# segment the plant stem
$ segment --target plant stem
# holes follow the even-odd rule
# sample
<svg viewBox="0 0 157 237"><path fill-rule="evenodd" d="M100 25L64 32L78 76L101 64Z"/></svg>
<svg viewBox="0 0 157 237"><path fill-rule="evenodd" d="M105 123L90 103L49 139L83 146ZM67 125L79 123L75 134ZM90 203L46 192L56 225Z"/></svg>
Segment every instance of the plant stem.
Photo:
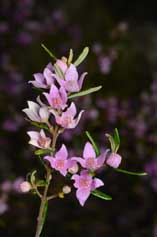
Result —
<svg viewBox="0 0 157 237"><path fill-rule="evenodd" d="M48 166L47 167L46 172L47 170L46 179L46 183L47 183L44 190L43 196L41 198L41 202L38 216L37 221L37 225L35 237L40 237L41 232L41 230L42 232L41 227L43 223L43 216L44 208L46 204L47 200L47 195L50 182L51 170Z"/></svg>

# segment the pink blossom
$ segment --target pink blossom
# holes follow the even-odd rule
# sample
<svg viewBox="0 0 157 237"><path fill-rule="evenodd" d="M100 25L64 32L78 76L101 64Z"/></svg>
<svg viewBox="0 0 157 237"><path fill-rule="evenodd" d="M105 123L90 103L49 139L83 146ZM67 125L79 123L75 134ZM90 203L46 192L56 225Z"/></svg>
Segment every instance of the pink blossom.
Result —
<svg viewBox="0 0 157 237"><path fill-rule="evenodd" d="M90 195L90 192L101 186L105 185L104 184L101 180L97 178L93 178L89 175L88 171L85 170L81 172L80 175L76 174L74 174L71 179L75 181L74 186L76 189L77 187L76 196L79 201L81 206L82 205L83 206Z"/></svg>
<svg viewBox="0 0 157 237"><path fill-rule="evenodd" d="M72 164L70 159L68 159L68 152L65 145L63 144L59 150L58 153L57 151L54 157L50 156L45 156L44 159L49 161L52 168L53 168L58 171L64 176L66 176L67 173L69 168L70 168Z"/></svg>
<svg viewBox="0 0 157 237"><path fill-rule="evenodd" d="M64 75L64 78L65 80L58 78L56 78L57 82L62 86L69 92L77 92L81 90L84 79L87 74L87 72L83 73L80 77L80 80L79 77L78 72L74 64L70 64L69 68L66 63L62 60L57 60L56 64L59 66L62 71Z"/></svg>
<svg viewBox="0 0 157 237"><path fill-rule="evenodd" d="M80 163L82 167L88 169L92 171L96 170L101 167L103 166L104 162L106 159L107 152L110 150L107 150L102 154L98 157L96 157L96 154L94 149L91 143L89 142L88 141L85 145L83 152L83 158L79 157L72 157L71 159L76 161Z"/></svg>
<svg viewBox="0 0 157 237"><path fill-rule="evenodd" d="M30 139L29 144L30 144L37 147L44 149L46 149L50 148L51 140L48 136L47 138L43 129L39 132L41 133L34 131L30 131L26 133L30 136Z"/></svg>
<svg viewBox="0 0 157 237"><path fill-rule="evenodd" d="M47 99L49 104L50 104L52 108L57 109L64 109L66 106L67 98L67 94L64 88L62 86L59 90L55 85L51 85L50 93L43 93Z"/></svg>
<svg viewBox="0 0 157 237"><path fill-rule="evenodd" d="M57 124L63 126L61 127L66 128L71 129L76 127L80 119L82 114L84 111L82 110L79 114L77 118L74 118L76 114L77 113L75 104L72 102L70 106L70 107L66 108L68 109L60 115L55 111L54 110L50 110L51 113L54 114L56 121Z"/></svg>
<svg viewBox="0 0 157 237"><path fill-rule="evenodd" d="M122 158L119 154L115 153L111 153L107 159L106 163L110 166L114 168L118 168L121 162Z"/></svg>
<svg viewBox="0 0 157 237"><path fill-rule="evenodd" d="M36 73L33 75L35 79L34 81L29 81L29 83L34 84L32 85L38 88L44 88L42 89L50 88L53 83L54 85L55 76L53 67L51 63L49 63L44 70L43 73Z"/></svg>
<svg viewBox="0 0 157 237"><path fill-rule="evenodd" d="M29 192L32 188L30 183L26 181L25 181L20 184L20 188L23 193Z"/></svg>
<svg viewBox="0 0 157 237"><path fill-rule="evenodd" d="M30 119L33 121L38 122L46 122L49 118L49 114L50 114L46 105L44 107L44 103L43 106L41 106L36 103L32 101L28 101L27 104L28 102L28 108L22 110L29 118ZM39 101L39 98L38 99Z"/></svg>

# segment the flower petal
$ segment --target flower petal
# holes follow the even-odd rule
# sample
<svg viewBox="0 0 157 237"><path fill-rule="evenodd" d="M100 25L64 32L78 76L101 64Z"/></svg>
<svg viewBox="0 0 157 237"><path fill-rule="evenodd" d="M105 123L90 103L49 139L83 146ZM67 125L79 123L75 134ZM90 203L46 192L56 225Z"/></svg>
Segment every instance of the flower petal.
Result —
<svg viewBox="0 0 157 237"><path fill-rule="evenodd" d="M63 143L59 151L57 152L56 152L55 156L58 160L58 158L64 159L67 159L68 155L68 152L66 147Z"/></svg>
<svg viewBox="0 0 157 237"><path fill-rule="evenodd" d="M90 190L85 188L83 189L78 189L76 192L76 196L79 201L80 205L83 206L84 206L84 205L86 201L90 195Z"/></svg>
<svg viewBox="0 0 157 237"><path fill-rule="evenodd" d="M85 145L83 153L83 156L85 159L90 158L96 158L96 154L94 149L91 143L89 142L88 141Z"/></svg>
<svg viewBox="0 0 157 237"><path fill-rule="evenodd" d="M78 79L78 73L76 68L72 63L67 70L65 74L65 80L67 81L68 80L73 81L73 80L77 81Z"/></svg>
<svg viewBox="0 0 157 237"><path fill-rule="evenodd" d="M103 181L97 178L94 178L93 181L92 186L92 190L96 190L95 189L104 185Z"/></svg>

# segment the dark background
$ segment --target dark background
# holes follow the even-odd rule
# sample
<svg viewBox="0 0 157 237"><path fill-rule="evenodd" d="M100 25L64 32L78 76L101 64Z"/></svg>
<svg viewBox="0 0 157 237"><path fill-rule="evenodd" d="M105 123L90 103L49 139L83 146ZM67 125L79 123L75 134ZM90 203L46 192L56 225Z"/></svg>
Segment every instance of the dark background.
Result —
<svg viewBox="0 0 157 237"><path fill-rule="evenodd" d="M28 145L28 138L25 132L31 128L21 110L26 107L26 101L35 99L37 94L27 82L33 78L32 73L41 72L50 60L49 55L39 46L42 42L59 57L63 55L67 56L70 48L74 49L76 59L84 46L89 46L90 52L85 62L79 68L79 72L88 71L88 78L85 82L84 89L102 84L103 90L84 99L77 99L78 108L87 110L77 129L65 134L58 143L58 147L62 141L69 146L69 150L81 151L86 139L84 131L89 130L94 136L102 149L109 145L104 135L107 131L111 133L116 126L121 136L121 147L119 151L123 158L121 167L129 170L148 171L148 177L132 177L107 169L99 175L105 183L103 190L114 198L110 203L91 196L83 209L79 204L75 197L74 191L63 199L58 199L50 202L48 216L43 236L71 236L78 237L82 236L101 237L105 236L152 237L157 237L157 220L155 200L157 189L157 83L157 19L155 1L90 1L84 0L68 1L1 0L0 7L0 112L0 236L5 237L24 236L34 236L36 221L39 205L39 201L37 197L29 194L25 195L20 193L18 189L18 181L26 178L27 173L35 169L41 169L38 158L34 156L32 147Z"/></svg>

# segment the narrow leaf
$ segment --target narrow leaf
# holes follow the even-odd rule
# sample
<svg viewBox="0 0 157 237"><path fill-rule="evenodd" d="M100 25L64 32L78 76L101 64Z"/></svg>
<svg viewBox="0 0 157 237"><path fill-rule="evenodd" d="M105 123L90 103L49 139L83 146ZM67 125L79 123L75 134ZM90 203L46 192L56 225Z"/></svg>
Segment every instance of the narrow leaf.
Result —
<svg viewBox="0 0 157 237"><path fill-rule="evenodd" d="M90 94L99 90L103 87L101 86L97 86L99 87L94 87L80 92L72 94L69 96L67 97L70 99L76 97L84 96Z"/></svg>
<svg viewBox="0 0 157 237"><path fill-rule="evenodd" d="M85 47L82 52L74 63L75 66L77 66L81 64L87 56L89 51L89 48L87 47Z"/></svg>
<svg viewBox="0 0 157 237"><path fill-rule="evenodd" d="M48 201L46 201L43 211L41 224L39 232L39 237L41 233L46 219L48 207Z"/></svg>
<svg viewBox="0 0 157 237"><path fill-rule="evenodd" d="M115 146L115 152L117 152L119 148L120 144L120 139L119 135L118 130L119 129L115 128L113 138L114 138Z"/></svg>
<svg viewBox="0 0 157 237"><path fill-rule="evenodd" d="M35 183L35 175L37 172L37 170L35 170L31 173L30 177L30 181L32 185Z"/></svg>
<svg viewBox="0 0 157 237"><path fill-rule="evenodd" d="M55 73L56 73L59 78L64 80L64 75L62 71L58 65L56 64L54 64Z"/></svg>
<svg viewBox="0 0 157 237"><path fill-rule="evenodd" d="M49 130L48 126L45 124L40 123L32 121L31 120L31 124L39 128Z"/></svg>
<svg viewBox="0 0 157 237"><path fill-rule="evenodd" d="M68 60L67 64L68 62L68 65L70 65L73 59L73 51L74 50L70 49Z"/></svg>
<svg viewBox="0 0 157 237"><path fill-rule="evenodd" d="M95 190L91 192L91 194L99 198L106 200L112 200L112 197L98 190Z"/></svg>
<svg viewBox="0 0 157 237"><path fill-rule="evenodd" d="M91 142L96 153L96 156L99 156L100 152L100 151L97 145L92 137L88 131L85 132L90 141Z"/></svg>
<svg viewBox="0 0 157 237"><path fill-rule="evenodd" d="M43 44L41 44L41 46L50 56L51 57L56 61L57 59L55 55L53 55L51 51Z"/></svg>
<svg viewBox="0 0 157 237"><path fill-rule="evenodd" d="M34 154L39 156L45 154L49 154L53 151L50 149L38 149L34 152L36 153Z"/></svg>
<svg viewBox="0 0 157 237"><path fill-rule="evenodd" d="M140 176L144 176L148 174L145 172L134 172L121 169L117 168L113 169L118 172L130 175Z"/></svg>
<svg viewBox="0 0 157 237"><path fill-rule="evenodd" d="M116 145L113 137L111 137L113 136L109 134L105 134L106 136L109 140L111 147L112 152L115 152L116 150Z"/></svg>

